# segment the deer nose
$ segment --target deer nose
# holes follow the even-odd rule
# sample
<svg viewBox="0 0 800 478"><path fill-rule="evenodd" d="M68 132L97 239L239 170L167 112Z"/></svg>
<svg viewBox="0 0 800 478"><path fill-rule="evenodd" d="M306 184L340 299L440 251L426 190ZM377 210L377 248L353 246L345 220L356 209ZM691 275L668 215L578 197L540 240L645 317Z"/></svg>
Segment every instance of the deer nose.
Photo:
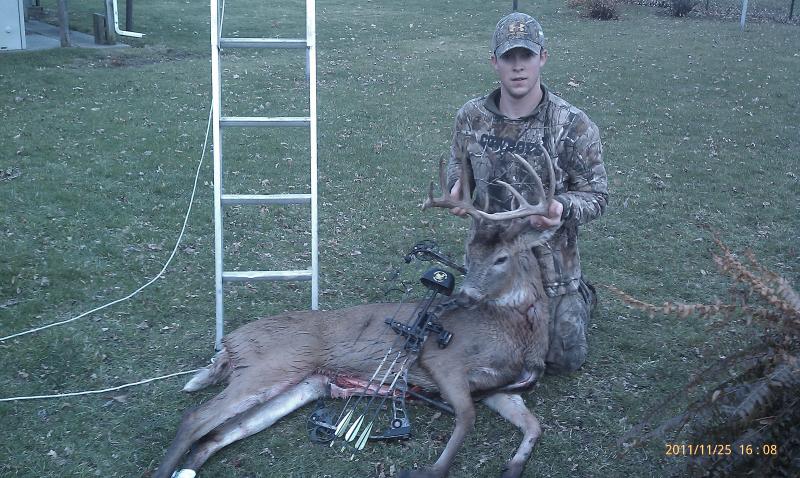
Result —
<svg viewBox="0 0 800 478"><path fill-rule="evenodd" d="M474 301L481 300L484 294L480 292L480 290L474 287L467 284L463 284L460 290L460 297L465 298L470 301Z"/></svg>
<svg viewBox="0 0 800 478"><path fill-rule="evenodd" d="M454 298L455 302L459 307L467 309L473 306L476 302L478 301L463 293L458 293Z"/></svg>

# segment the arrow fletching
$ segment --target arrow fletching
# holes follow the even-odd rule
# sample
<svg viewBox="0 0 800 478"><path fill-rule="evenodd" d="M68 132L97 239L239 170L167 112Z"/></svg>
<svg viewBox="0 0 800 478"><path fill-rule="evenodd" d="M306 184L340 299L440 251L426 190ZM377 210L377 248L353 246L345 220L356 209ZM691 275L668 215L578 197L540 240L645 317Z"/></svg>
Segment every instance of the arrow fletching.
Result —
<svg viewBox="0 0 800 478"><path fill-rule="evenodd" d="M351 426L345 436L345 441L352 441L358 433L362 424L364 420L364 416L362 413L358 418Z"/></svg>
<svg viewBox="0 0 800 478"><path fill-rule="evenodd" d="M355 445L355 449L360 451L365 447L366 443L369 438L374 422L370 422L361 434L361 435Z"/></svg>
<svg viewBox="0 0 800 478"><path fill-rule="evenodd" d="M346 428L352 418L353 411L351 408L340 421L337 425L335 431L335 437L341 437L344 433Z"/></svg>

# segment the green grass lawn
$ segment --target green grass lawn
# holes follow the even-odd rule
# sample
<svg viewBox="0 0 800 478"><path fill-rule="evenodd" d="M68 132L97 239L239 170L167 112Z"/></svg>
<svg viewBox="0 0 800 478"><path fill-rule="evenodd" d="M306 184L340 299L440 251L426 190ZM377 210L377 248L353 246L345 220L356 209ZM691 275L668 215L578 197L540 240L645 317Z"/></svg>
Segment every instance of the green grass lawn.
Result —
<svg viewBox="0 0 800 478"><path fill-rule="evenodd" d="M668 300L711 301L728 293L710 259L711 236L697 225L711 225L734 250L752 249L760 261L797 284L800 277L800 153L799 34L795 25L753 21L742 33L737 22L698 16L675 20L657 9L622 5L618 21L598 22L582 18L559 1L544 1L533 12L545 27L550 56L543 75L550 88L587 112L601 128L612 200L605 217L582 229L582 258L587 275L596 283L614 285L654 304ZM0 54L0 178L0 337L67 318L126 295L160 271L180 231L204 137L210 97L208 10L204 2L135 1L136 30L148 34L125 50L95 51L72 49ZM411 281L423 266L402 266L402 254L419 239L434 238L451 257L460 257L467 222L419 208L440 156L448 151L454 113L466 100L492 89L495 81L487 61L492 28L512 2L347 1L318 3L321 306L327 309L384 299L396 267ZM682 458L664 458L664 442L619 454L618 438L668 393L681 386L699 366L752 340L750 329L737 324L711 327L698 319L647 318L604 293L599 314L591 326L590 357L581 371L569 377L546 377L525 399L543 423L544 433L525 476L668 476L685 464ZM205 365L213 352L214 290L211 163L207 157L186 236L166 276L132 300L63 326L0 343L2 397L99 389ZM180 392L185 376L104 395L0 404L0 476L149 476L173 437L182 411L211 397L218 389L189 396ZM453 427L451 419L421 405L411 409L416 434L409 442L372 444L353 461L334 449L310 444L304 431L308 408L212 458L200 476L259 477L390 476L392 471L435 461ZM307 105L302 59L293 53L243 50L224 54L226 109L242 115L302 114ZM229 192L301 192L307 190L307 153L302 132L248 130L225 135ZM309 230L304 208L227 208L226 261L234 267L307 267ZM522 436L511 426L481 406L476 428L456 461L451 477L496 476ZM231 3L226 9L226 33L243 36L303 36L302 1ZM258 284L225 288L229 327L282 310L308 307L309 285ZM89 32L94 2L70 1L75 28Z"/></svg>

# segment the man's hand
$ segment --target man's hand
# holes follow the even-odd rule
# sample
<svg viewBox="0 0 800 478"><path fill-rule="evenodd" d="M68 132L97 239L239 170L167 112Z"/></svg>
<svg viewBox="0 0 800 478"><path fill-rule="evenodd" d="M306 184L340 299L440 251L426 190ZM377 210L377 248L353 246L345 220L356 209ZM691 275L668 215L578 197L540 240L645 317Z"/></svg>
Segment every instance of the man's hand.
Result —
<svg viewBox="0 0 800 478"><path fill-rule="evenodd" d="M454 184L450 192L451 196L457 199L461 199L461 189L460 178ZM450 213L460 217L464 217L468 214L464 208L456 207L450 209Z"/></svg>
<svg viewBox="0 0 800 478"><path fill-rule="evenodd" d="M530 221L533 226L541 230L560 227L563 222L562 217L563 205L560 201L552 200L549 207L548 215L534 215L530 216Z"/></svg>

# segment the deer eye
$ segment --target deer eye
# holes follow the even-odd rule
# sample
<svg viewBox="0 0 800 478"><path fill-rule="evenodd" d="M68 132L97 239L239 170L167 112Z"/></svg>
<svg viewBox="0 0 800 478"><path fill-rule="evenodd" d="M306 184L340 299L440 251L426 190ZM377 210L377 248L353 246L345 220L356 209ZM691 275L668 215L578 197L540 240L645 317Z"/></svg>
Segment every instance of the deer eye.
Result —
<svg viewBox="0 0 800 478"><path fill-rule="evenodd" d="M498 258L497 258L495 262L495 265L499 265L505 263L508 258L507 256L502 256Z"/></svg>

